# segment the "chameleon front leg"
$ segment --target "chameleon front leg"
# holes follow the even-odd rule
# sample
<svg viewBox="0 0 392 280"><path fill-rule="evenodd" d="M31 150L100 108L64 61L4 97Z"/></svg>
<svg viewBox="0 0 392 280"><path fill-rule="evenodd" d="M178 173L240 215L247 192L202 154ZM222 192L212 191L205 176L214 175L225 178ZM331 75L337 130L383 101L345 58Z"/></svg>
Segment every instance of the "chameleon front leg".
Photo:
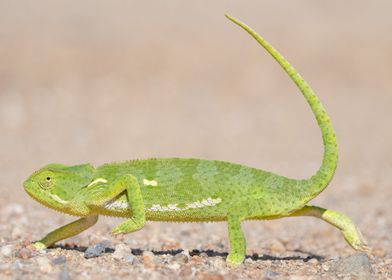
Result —
<svg viewBox="0 0 392 280"><path fill-rule="evenodd" d="M117 179L115 182L103 188L99 185L87 191L90 193L88 201L85 203L90 207L104 207L104 205L117 197L117 196L125 191L127 195L130 211L129 215L131 218L115 227L112 232L113 234L128 233L140 230L145 224L145 209L139 183L135 177L130 174L126 174Z"/></svg>
<svg viewBox="0 0 392 280"><path fill-rule="evenodd" d="M228 226L228 230L230 246L230 252L226 260L229 265L234 266L238 266L244 261L246 252L246 242L244 234L241 227L241 220L238 216L234 215L229 215L227 218Z"/></svg>
<svg viewBox="0 0 392 280"><path fill-rule="evenodd" d="M42 239L34 243L33 242L33 246L38 249L44 249L51 246L57 242L76 235L87 229L92 226L96 223L98 219L98 215L90 215L85 217L84 217L77 220L59 228L53 231L48 234Z"/></svg>
<svg viewBox="0 0 392 280"><path fill-rule="evenodd" d="M143 228L146 222L145 207L139 184L137 180L134 176L130 175L125 175L116 183L126 189L128 199L132 214L132 217L128 220L122 223L115 227L112 231L113 234L130 233L139 230Z"/></svg>
<svg viewBox="0 0 392 280"><path fill-rule="evenodd" d="M291 214L289 217L298 216L312 216L323 220L334 226L339 229L342 233L345 239L352 248L359 251L368 251L369 249L360 231L348 217L336 211L330 210L315 206L310 205L306 205L301 209Z"/></svg>

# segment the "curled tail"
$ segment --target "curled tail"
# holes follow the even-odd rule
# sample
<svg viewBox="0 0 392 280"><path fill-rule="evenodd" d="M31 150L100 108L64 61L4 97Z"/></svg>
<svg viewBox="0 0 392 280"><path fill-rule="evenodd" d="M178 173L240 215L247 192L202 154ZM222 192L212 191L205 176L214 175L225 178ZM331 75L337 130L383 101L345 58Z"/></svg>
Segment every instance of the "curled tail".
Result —
<svg viewBox="0 0 392 280"><path fill-rule="evenodd" d="M337 165L338 155L338 150L335 132L329 117L318 98L308 84L280 53L276 50L258 34L244 23L226 14L227 18L245 30L276 60L298 87L307 101L316 119L321 131L324 148L323 160L320 169L310 178L305 180L301 180L299 185L304 187L304 200L307 201L311 199L325 189L333 177Z"/></svg>

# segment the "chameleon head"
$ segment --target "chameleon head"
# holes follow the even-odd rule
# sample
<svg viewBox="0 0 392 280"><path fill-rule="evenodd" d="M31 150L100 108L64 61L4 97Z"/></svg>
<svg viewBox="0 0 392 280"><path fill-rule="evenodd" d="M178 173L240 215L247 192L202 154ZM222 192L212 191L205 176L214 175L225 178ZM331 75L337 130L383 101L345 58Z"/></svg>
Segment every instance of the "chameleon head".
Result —
<svg viewBox="0 0 392 280"><path fill-rule="evenodd" d="M33 173L23 184L25 191L33 198L42 204L53 209L75 215L82 215L82 213L78 213L84 208L84 205L69 205L70 201L77 195L80 195L81 189L89 184L92 180L95 168L89 164L70 166L59 164L50 164Z"/></svg>

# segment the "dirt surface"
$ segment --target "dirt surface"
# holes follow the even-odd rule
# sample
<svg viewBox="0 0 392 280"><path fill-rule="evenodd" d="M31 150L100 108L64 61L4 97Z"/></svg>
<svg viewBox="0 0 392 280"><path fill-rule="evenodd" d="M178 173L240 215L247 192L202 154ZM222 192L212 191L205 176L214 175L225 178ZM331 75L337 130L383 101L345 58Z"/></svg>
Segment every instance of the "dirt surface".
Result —
<svg viewBox="0 0 392 280"><path fill-rule="evenodd" d="M149 1L137 2L78 1L39 1L0 1L0 279L109 279L113 278L152 279L312 279L326 278L358 279L392 279L391 199L392 195L391 107L392 29L391 1L272 1L191 1ZM223 17L225 11L242 19L262 34L292 62L319 94L336 127L340 150L340 163L333 183L312 203L344 212L355 221L373 249L368 256L354 252L335 228L321 221L309 217L243 223L248 242L247 260L237 269L227 268L224 261L228 251L226 223L187 224L148 223L143 230L115 239L110 234L111 228L122 220L103 218L91 229L48 250L34 252L29 244L57 227L74 219L46 208L31 200L22 189L22 181L35 170L49 162L72 164L88 162L98 165L107 162L150 157L192 157L232 161L298 178L310 177L320 165L322 153L320 134L307 104L278 66L245 34Z"/></svg>

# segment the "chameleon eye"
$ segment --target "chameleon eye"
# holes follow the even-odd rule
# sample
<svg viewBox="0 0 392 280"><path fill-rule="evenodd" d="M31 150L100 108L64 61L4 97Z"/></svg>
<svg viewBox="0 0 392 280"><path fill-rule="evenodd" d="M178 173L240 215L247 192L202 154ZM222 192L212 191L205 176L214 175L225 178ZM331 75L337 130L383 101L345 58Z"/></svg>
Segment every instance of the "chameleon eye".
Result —
<svg viewBox="0 0 392 280"><path fill-rule="evenodd" d="M51 177L46 177L46 180L49 182L51 179Z"/></svg>

